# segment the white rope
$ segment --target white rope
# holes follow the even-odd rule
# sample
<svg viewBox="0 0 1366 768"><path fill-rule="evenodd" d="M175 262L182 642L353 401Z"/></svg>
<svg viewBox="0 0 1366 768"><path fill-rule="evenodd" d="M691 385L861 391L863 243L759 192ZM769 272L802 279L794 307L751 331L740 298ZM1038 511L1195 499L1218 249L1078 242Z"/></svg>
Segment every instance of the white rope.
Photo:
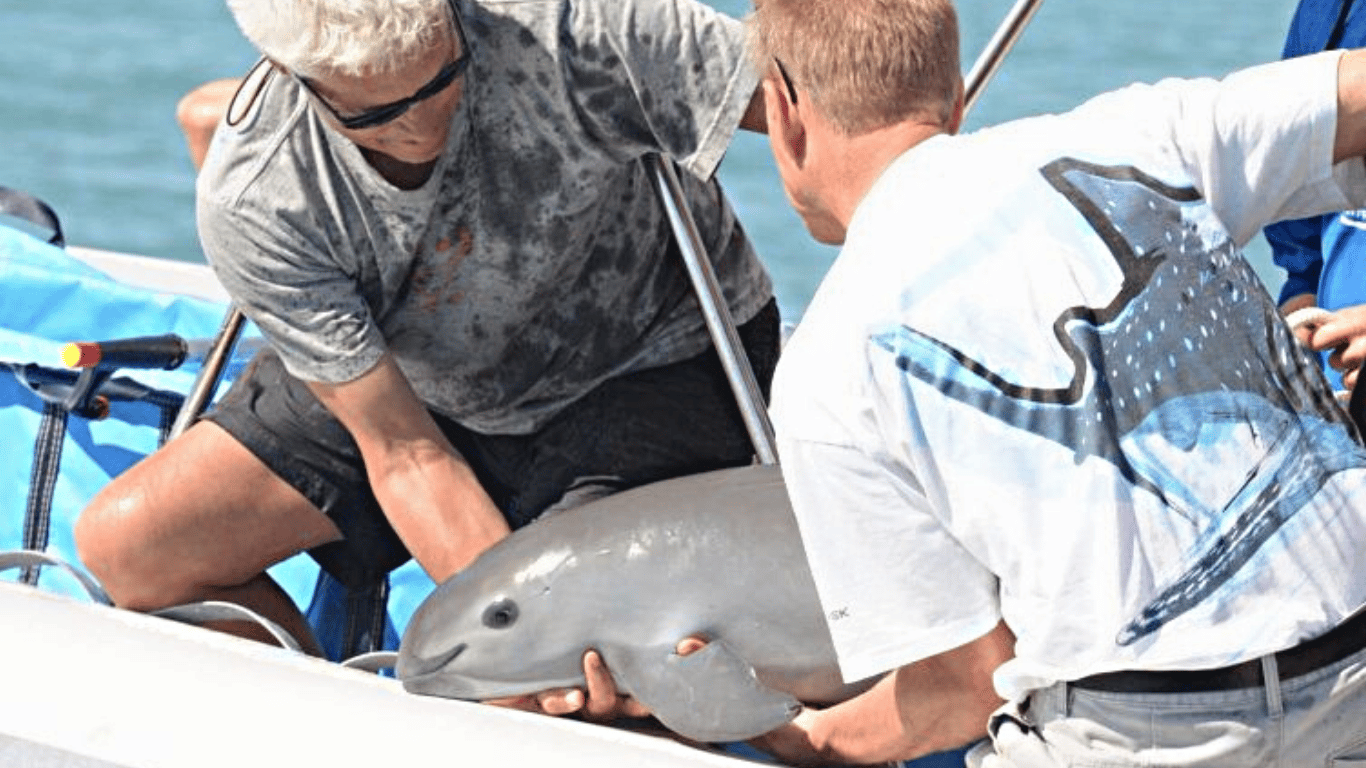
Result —
<svg viewBox="0 0 1366 768"><path fill-rule="evenodd" d="M1313 306L1299 309L1285 316L1285 320L1294 331L1306 326L1313 328L1320 324L1334 313L1320 307Z"/></svg>
<svg viewBox="0 0 1366 768"><path fill-rule="evenodd" d="M253 622L264 628L281 647L302 653L301 645L289 632L275 622L243 606L233 603L221 601L206 601L181 605L155 611L150 615L196 626L202 626L207 623L223 621L244 621Z"/></svg>
<svg viewBox="0 0 1366 768"><path fill-rule="evenodd" d="M149 615L195 626L202 626L207 623L226 621L244 621L256 623L266 630L281 647L302 653L301 645L293 635L277 623L241 605L222 601L202 601L154 611ZM92 601L105 605L112 605L112 601L94 579L57 556L43 551L27 550L0 551L0 573L10 570L39 566L56 567L72 576L83 588ZM376 651L357 655L342 662L340 666L375 673L396 667L398 653L391 651Z"/></svg>
<svg viewBox="0 0 1366 768"><path fill-rule="evenodd" d="M112 605L112 602L99 583L92 577L76 568L61 558L46 552L34 550L16 550L0 552L0 572L15 569L42 566L51 566L59 568L73 577L81 586L92 601L105 605Z"/></svg>
<svg viewBox="0 0 1366 768"><path fill-rule="evenodd" d="M1331 311L1315 306L1298 309L1286 315L1284 319L1293 331L1297 331L1302 327L1307 328L1311 331L1333 315ZM1349 406L1352 391L1346 390L1338 390L1334 392L1334 396L1344 408Z"/></svg>
<svg viewBox="0 0 1366 768"><path fill-rule="evenodd" d="M398 654L392 651L376 651L358 655L341 662L341 666L348 668L357 669L374 673L378 673L386 669L392 669L396 667Z"/></svg>

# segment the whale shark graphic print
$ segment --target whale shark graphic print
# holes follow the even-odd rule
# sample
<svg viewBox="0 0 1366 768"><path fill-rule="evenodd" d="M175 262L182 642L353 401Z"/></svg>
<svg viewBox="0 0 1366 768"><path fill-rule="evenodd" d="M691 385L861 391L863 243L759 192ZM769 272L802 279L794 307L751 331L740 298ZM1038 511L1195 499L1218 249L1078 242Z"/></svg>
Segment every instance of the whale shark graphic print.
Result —
<svg viewBox="0 0 1366 768"><path fill-rule="evenodd" d="M1101 166L1063 158L1040 169L1045 178L1080 214L1103 242L1123 275L1121 289L1106 306L1069 308L1056 318L1051 331L1074 369L1067 385L1053 388L1013 382L946 343L904 326L876 335L871 341L890 352L905 375L1000 421L1074 450L1078 463L1092 456L1113 464L1129 483L1160 498L1164 512L1181 516L1200 531L1194 551L1185 553L1186 571L1165 586L1116 634L1117 645L1132 645L1219 592L1293 518L1334 473L1366 465L1366 458L1344 413L1315 371L1316 363L1295 341L1255 274L1226 235L1212 236L1196 222L1211 218L1198 190L1171 187L1132 167ZM1250 430L1255 449L1236 454L1246 476L1240 488L1215 496L1198 475L1209 473L1200 451L1229 451L1211 443L1235 429Z"/></svg>

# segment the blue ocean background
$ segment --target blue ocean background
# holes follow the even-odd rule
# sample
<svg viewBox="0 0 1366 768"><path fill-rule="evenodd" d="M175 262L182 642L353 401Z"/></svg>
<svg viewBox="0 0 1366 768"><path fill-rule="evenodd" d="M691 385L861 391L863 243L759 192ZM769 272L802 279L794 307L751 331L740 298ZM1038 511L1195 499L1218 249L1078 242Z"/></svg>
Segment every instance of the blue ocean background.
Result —
<svg viewBox="0 0 1366 768"><path fill-rule="evenodd" d="M200 82L243 73L256 58L219 0L0 0L0 185L27 190L48 201L61 215L70 243L193 262L203 260L194 225L193 170L173 114L179 97ZM968 129L1031 114L1065 110L1104 90L1170 76L1221 76L1237 68L1276 59L1296 0L1245 0L1237 4L1207 0L1047 0L969 117ZM836 251L812 242L786 203L764 137L745 134L737 138L720 172L736 207L772 272L785 318L798 320ZM1015 0L959 0L965 72L971 66ZM1274 287L1281 282L1260 237L1247 252L1265 281ZM709 0L713 6L738 17L751 9L751 0Z"/></svg>

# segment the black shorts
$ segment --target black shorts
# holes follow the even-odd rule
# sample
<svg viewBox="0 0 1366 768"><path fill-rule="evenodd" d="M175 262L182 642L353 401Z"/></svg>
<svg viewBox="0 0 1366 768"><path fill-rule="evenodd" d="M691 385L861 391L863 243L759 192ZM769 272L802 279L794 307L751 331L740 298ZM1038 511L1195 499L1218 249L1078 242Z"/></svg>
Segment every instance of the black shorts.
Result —
<svg viewBox="0 0 1366 768"><path fill-rule="evenodd" d="M755 452L718 355L711 351L674 364L628 374L606 381L555 416L539 431L525 435L482 435L433 412L437 424L470 464L483 485L514 530L550 509L567 508L607 493L666 478L750 463ZM369 486L358 449L346 429L314 398L306 384L287 373L275 353L263 350L205 418L219 425L335 522L345 538L309 551L321 567L343 584L363 589L411 557L385 518ZM779 354L780 326L776 302L771 302L738 330L765 399Z"/></svg>

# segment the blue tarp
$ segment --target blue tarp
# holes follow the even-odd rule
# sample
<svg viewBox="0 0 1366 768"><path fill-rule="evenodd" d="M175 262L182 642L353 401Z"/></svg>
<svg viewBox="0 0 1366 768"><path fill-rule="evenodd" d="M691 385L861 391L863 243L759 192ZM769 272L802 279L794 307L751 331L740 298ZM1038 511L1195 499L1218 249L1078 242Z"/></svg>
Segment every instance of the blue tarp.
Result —
<svg viewBox="0 0 1366 768"><path fill-rule="evenodd" d="M121 284L57 248L19 230L0 225L0 435L4 435L0 471L0 551L21 548L37 438L45 403L14 376L13 366L33 363L62 371L61 350L65 343L175 333L187 339L206 339L216 335L227 311L226 305L201 299L150 292ZM100 487L157 447L164 414L148 403L114 401L109 418L94 420L69 416L51 508L52 521L46 550L80 567L70 536L75 518ZM347 655L341 647L348 622L344 591L334 583L319 582L317 566L304 555L275 566L270 572L308 614L332 657ZM389 621L383 646L392 649L408 618L431 588L431 581L412 563L389 577ZM155 390L183 395L192 385L198 369L187 366L174 371L122 371L117 373ZM73 579L48 568L39 583L46 589L83 596ZM14 580L16 572L0 574L0 579Z"/></svg>

